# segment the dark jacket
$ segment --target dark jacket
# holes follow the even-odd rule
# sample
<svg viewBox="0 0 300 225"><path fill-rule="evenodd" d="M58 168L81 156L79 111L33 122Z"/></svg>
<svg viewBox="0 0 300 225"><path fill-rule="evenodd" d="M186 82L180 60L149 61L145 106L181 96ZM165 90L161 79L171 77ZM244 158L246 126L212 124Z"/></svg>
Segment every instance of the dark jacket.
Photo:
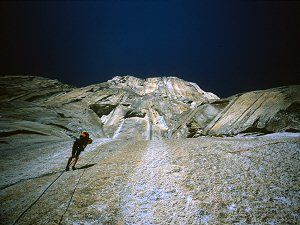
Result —
<svg viewBox="0 0 300 225"><path fill-rule="evenodd" d="M89 137L83 137L81 134L80 138L76 138L76 140L74 142L73 147L73 151L84 151L84 150L88 143L89 139Z"/></svg>

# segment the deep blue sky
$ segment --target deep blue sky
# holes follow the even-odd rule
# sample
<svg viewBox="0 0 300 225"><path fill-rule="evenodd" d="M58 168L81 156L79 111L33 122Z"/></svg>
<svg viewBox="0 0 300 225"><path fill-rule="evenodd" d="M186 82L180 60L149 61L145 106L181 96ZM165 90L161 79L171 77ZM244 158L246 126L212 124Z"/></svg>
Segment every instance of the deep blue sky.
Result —
<svg viewBox="0 0 300 225"><path fill-rule="evenodd" d="M240 92L300 83L300 1L229 1L149 0L104 0L87 2L85 1L27 2L16 1L0 2L0 57L0 75L40 75L57 79L76 86L83 86L106 81L116 75L133 75L141 78L157 76L177 76L185 80L195 82L206 91L212 91L221 97L225 97Z"/></svg>

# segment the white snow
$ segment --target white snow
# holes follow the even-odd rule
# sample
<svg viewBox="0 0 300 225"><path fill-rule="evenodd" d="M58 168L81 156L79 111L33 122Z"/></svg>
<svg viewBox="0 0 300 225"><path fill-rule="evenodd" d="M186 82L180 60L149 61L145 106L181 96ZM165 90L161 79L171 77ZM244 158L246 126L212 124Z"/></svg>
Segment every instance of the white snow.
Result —
<svg viewBox="0 0 300 225"><path fill-rule="evenodd" d="M113 139L117 138L119 135L123 126L125 119L122 119L118 127L113 136Z"/></svg>

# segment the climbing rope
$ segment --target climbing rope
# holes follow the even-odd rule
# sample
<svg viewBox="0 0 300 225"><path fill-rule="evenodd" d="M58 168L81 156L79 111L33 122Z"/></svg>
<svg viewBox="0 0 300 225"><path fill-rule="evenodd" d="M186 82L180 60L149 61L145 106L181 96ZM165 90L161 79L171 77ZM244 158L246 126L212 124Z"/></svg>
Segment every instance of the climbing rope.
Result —
<svg viewBox="0 0 300 225"><path fill-rule="evenodd" d="M60 225L64 216L68 209L70 205L76 190L79 183L86 169L85 168L79 179L78 180L77 184L76 184L71 196L70 200L69 201L66 209L62 215L60 219L59 224Z"/></svg>
<svg viewBox="0 0 300 225"><path fill-rule="evenodd" d="M19 216L13 224L13 225L17 224L22 217L26 214L26 212L34 206L46 192L63 174L66 171L62 171L46 188L33 203L24 210ZM62 215L60 219L59 225L60 223L61 225L62 220L70 205L77 188L78 185L86 169L85 167L73 191L71 197L69 201L66 209ZM90 159L88 163L89 163L93 160L99 155L100 151L100 149L95 155L94 157ZM71 166L74 162L74 161L73 159L70 164Z"/></svg>
<svg viewBox="0 0 300 225"><path fill-rule="evenodd" d="M22 212L17 219L13 224L13 225L17 224L17 223L25 214L29 209L33 207L46 192L63 174L66 171L62 171L46 188L33 203ZM74 159L71 163L71 164L74 163ZM75 191L76 190L74 190L73 195ZM77 184L78 186L78 183ZM70 202L69 203L70 205Z"/></svg>
<svg viewBox="0 0 300 225"><path fill-rule="evenodd" d="M35 205L44 194L57 180L61 177L64 172L63 170L59 175L59 176L54 179L47 187L39 196L28 208L27 206L27 209L21 214L19 216L15 222L12 224L14 225L18 222L29 209Z"/></svg>
<svg viewBox="0 0 300 225"><path fill-rule="evenodd" d="M85 167L83 171L83 172L77 182L77 184L76 184L71 196L71 197L66 208L66 209L62 215L60 219L59 224L60 225L62 221L64 216L68 210L71 203L74 195L81 179L86 169ZM98 156L100 152L100 148L99 150L92 159L91 157L90 160L89 159L88 164ZM70 166L73 162L73 161L70 164Z"/></svg>

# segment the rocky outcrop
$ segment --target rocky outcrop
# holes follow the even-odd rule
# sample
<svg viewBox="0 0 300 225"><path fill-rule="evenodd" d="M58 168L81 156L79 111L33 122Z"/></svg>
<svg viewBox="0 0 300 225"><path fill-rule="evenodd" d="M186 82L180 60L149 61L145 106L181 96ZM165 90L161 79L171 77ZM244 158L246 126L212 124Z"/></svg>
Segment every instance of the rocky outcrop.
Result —
<svg viewBox="0 0 300 225"><path fill-rule="evenodd" d="M0 77L0 87L1 91L0 102L0 137L6 137L8 143L12 136L16 137L21 134L29 133L39 135L53 136L61 138L68 138L76 136L82 129L86 129L96 136L103 136L101 127L102 125L101 121L89 107L82 104L76 104L76 99L70 99L65 102L57 102L57 104L49 104L53 98L56 98L61 95L65 95L75 90L75 88L61 83L55 80L51 80L41 77L21 76Z"/></svg>
<svg viewBox="0 0 300 225"><path fill-rule="evenodd" d="M266 90L249 92L233 96L227 99L218 100L200 105L195 109L191 111L187 117L188 119L181 122L177 129L173 130L173 136L194 137L201 135L225 135L229 136L244 133L259 133L290 132L300 132L300 86L290 86L288 87L283 87Z"/></svg>
<svg viewBox="0 0 300 225"><path fill-rule="evenodd" d="M214 99L219 99L215 94L203 92L198 85L173 77L149 78L144 80L129 76L122 77L118 76L105 83L90 86L77 90L72 93L52 99L52 102L64 102L75 94L79 98L95 112L101 120L103 124L103 131L106 136L118 138L124 137L128 138L132 137L136 138L149 139L155 138L168 137L172 129L181 115L188 112L197 105L208 102Z"/></svg>
<svg viewBox="0 0 300 225"><path fill-rule="evenodd" d="M57 81L39 77L27 76L7 76L0 79L1 94L0 99L1 109L0 136L6 137L27 132L38 135L52 135L65 138L77 136L81 130L88 130L93 136L102 137L125 138L138 138L145 139L167 137L181 115L188 112L197 105L208 102L213 99L219 99L214 94L205 92L197 85L174 77L152 78L144 80L130 76L120 77L115 77L107 82L93 85L82 88L75 88Z"/></svg>
<svg viewBox="0 0 300 225"><path fill-rule="evenodd" d="M76 136L83 130L88 130L93 135L99 137L122 138L155 139L175 137L197 137L201 135L234 135L242 133L266 133L290 131L297 133L300 129L300 86L283 87L240 94L224 99L219 99L216 95L202 90L197 84L184 81L175 77L168 77L141 79L130 76L116 77L106 82L81 88L75 88L57 81L39 77L11 76L13 77L1 77L0 82L1 89L0 102L1 106L0 137L6 137L19 134L51 135L68 138Z"/></svg>
<svg viewBox="0 0 300 225"><path fill-rule="evenodd" d="M290 131L295 132L300 131L300 86L283 87L240 94L224 99L219 99L216 95L202 90L197 84L184 81L175 77L168 77L141 79L130 76L116 77L106 82L81 88L75 88L61 83L57 81L39 77L33 77L13 76L0 78L1 93L0 100L1 107L0 136L7 137L12 135L29 133L39 135L51 135L67 138L77 136L81 130L89 130L92 135L99 137L122 138L155 139L175 137L197 137L201 135L212 135L216 136L225 135L230 136L242 133L266 133Z"/></svg>
<svg viewBox="0 0 300 225"><path fill-rule="evenodd" d="M38 77L9 76L0 78L0 223L7 224L237 224L296 224L299 219L300 160L299 153L299 134L287 132L299 132L299 86L284 87L240 94L224 99L220 99L212 93L204 92L195 84L172 77L141 79L129 76L113 78L107 82L80 88L71 87L54 80ZM73 140L83 130L88 130L94 140L81 155L75 171L65 171L66 162L70 154ZM245 134L280 132L285 132L258 136ZM190 140L184 137L198 137Z"/></svg>

